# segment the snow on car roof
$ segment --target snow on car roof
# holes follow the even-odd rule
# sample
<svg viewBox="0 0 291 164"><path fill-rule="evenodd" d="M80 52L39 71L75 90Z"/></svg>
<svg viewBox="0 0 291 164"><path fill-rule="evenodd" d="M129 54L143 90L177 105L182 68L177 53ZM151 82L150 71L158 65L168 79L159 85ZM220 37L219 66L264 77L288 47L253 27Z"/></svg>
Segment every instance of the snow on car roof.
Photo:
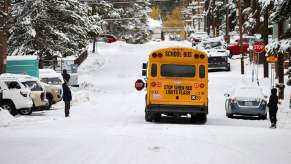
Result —
<svg viewBox="0 0 291 164"><path fill-rule="evenodd" d="M24 81L28 81L30 80L35 81L39 80L37 78L29 75L19 74L3 73L5 74L1 74L0 77L0 79L7 80L18 80L22 82Z"/></svg>
<svg viewBox="0 0 291 164"><path fill-rule="evenodd" d="M39 69L39 73L56 73L56 71L52 69Z"/></svg>
<svg viewBox="0 0 291 164"><path fill-rule="evenodd" d="M38 56L32 55L29 55L25 56L7 56L7 61L14 60L14 61L17 60L37 60L38 58Z"/></svg>
<svg viewBox="0 0 291 164"><path fill-rule="evenodd" d="M234 96L237 97L245 97L258 98L262 98L263 100L264 96L262 92L262 89L257 87L249 87L245 86L247 87L240 87L235 89L234 92Z"/></svg>
<svg viewBox="0 0 291 164"><path fill-rule="evenodd" d="M39 77L42 78L53 78L57 77L61 79L62 79L62 75L59 73L45 73L43 74L39 74Z"/></svg>

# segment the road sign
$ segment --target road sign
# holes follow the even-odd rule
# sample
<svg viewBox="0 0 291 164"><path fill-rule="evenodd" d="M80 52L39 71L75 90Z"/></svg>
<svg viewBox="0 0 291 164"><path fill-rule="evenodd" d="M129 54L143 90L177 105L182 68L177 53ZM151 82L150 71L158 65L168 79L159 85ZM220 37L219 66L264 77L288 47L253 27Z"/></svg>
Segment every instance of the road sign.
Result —
<svg viewBox="0 0 291 164"><path fill-rule="evenodd" d="M263 42L255 42L253 48L254 48L254 52L257 53L261 53L265 50L265 46Z"/></svg>
<svg viewBox="0 0 291 164"><path fill-rule="evenodd" d="M141 91L145 86L145 82L144 84L143 80L139 79L137 80L136 80L135 84L135 88L139 91Z"/></svg>
<svg viewBox="0 0 291 164"><path fill-rule="evenodd" d="M276 63L278 61L278 57L276 56L269 56L266 58L267 62L272 63Z"/></svg>

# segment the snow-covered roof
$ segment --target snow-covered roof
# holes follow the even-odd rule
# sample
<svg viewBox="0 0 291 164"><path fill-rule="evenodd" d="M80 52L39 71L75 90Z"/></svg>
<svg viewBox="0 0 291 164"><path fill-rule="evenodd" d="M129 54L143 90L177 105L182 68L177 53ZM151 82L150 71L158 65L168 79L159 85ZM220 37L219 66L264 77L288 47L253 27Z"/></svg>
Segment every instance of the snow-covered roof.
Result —
<svg viewBox="0 0 291 164"><path fill-rule="evenodd" d="M10 61L11 61L14 60L12 61L19 60L37 60L38 58L38 56L34 55L28 55L24 56L7 56L7 60Z"/></svg>
<svg viewBox="0 0 291 164"><path fill-rule="evenodd" d="M158 28L162 28L162 24L161 21L157 20L155 20L149 17L148 20L149 31L150 30L152 30Z"/></svg>

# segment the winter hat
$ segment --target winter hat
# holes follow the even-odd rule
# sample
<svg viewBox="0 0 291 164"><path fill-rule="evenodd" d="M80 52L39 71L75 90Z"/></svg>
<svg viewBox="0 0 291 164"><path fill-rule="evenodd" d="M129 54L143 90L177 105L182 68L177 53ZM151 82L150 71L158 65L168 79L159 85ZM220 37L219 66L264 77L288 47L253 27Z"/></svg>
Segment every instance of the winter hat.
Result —
<svg viewBox="0 0 291 164"><path fill-rule="evenodd" d="M277 93L277 89L276 88L272 88L271 90L271 94L276 95Z"/></svg>

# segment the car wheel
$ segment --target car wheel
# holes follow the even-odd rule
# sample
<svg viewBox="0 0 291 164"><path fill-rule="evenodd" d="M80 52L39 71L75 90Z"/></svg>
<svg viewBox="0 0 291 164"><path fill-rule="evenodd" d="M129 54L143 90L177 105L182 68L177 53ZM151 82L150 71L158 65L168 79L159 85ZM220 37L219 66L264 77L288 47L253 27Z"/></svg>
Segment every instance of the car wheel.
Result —
<svg viewBox="0 0 291 164"><path fill-rule="evenodd" d="M51 108L52 104L52 97L50 96L47 97L48 103L47 110L49 110Z"/></svg>
<svg viewBox="0 0 291 164"><path fill-rule="evenodd" d="M226 71L230 71L231 70L230 66L227 66Z"/></svg>
<svg viewBox="0 0 291 164"><path fill-rule="evenodd" d="M233 114L226 113L228 114L225 115L229 118L233 118Z"/></svg>
<svg viewBox="0 0 291 164"><path fill-rule="evenodd" d="M232 51L230 51L229 58L231 59L233 55Z"/></svg>
<svg viewBox="0 0 291 164"><path fill-rule="evenodd" d="M15 116L17 113L17 111L13 103L9 102L3 102L1 106L2 106L2 108L9 111L12 116Z"/></svg>
<svg viewBox="0 0 291 164"><path fill-rule="evenodd" d="M19 110L19 114L24 115L31 115L32 111L32 109L30 108L26 109L23 109Z"/></svg>
<svg viewBox="0 0 291 164"><path fill-rule="evenodd" d="M263 120L266 120L267 118L267 114L263 115L260 115L259 118Z"/></svg>

